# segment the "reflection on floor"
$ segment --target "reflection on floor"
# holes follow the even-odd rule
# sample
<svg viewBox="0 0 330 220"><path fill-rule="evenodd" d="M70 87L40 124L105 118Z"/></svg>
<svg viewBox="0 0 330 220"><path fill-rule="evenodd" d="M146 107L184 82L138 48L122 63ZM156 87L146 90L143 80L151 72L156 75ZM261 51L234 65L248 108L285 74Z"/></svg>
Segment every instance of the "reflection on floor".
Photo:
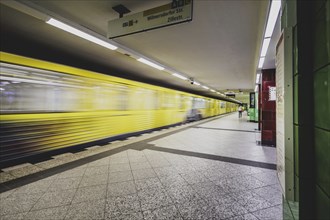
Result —
<svg viewBox="0 0 330 220"><path fill-rule="evenodd" d="M7 191L0 194L1 203L0 210L0 219L175 219L265 219L278 220L282 219L282 197L275 170L275 148L256 146L254 129L256 125L237 118L237 114L231 115L157 139L147 140L138 144L136 148L128 149L97 160L92 161L22 186Z"/></svg>

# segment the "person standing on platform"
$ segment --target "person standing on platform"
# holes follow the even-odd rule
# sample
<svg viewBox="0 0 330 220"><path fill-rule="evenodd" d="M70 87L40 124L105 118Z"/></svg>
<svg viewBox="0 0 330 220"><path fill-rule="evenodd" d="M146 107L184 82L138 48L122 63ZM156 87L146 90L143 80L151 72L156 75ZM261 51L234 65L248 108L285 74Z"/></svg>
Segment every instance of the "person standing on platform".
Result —
<svg viewBox="0 0 330 220"><path fill-rule="evenodd" d="M239 106L238 108L239 118L243 117L242 116L242 112L243 110L242 106Z"/></svg>

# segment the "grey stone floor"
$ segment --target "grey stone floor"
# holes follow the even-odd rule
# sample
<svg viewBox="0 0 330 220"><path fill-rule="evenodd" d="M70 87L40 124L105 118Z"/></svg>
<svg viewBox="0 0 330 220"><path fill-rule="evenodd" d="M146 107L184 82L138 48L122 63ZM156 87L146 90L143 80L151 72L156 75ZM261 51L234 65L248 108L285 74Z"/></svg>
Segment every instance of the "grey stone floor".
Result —
<svg viewBox="0 0 330 220"><path fill-rule="evenodd" d="M282 197L275 170L199 157L148 149L140 150L130 149L74 168L0 194L0 219L123 219L238 219L282 220ZM253 145L253 132L232 131L235 130L254 130L255 124L249 123L244 119L237 119L236 115L231 115L200 125L202 127L215 129L191 128L152 142L165 148L190 150L196 152L231 157L270 163L274 163L273 158L276 151L272 148ZM237 144L245 150L238 151L243 155L239 155L233 151L238 149ZM221 130L231 122L231 131ZM266 152L262 157L260 152Z"/></svg>

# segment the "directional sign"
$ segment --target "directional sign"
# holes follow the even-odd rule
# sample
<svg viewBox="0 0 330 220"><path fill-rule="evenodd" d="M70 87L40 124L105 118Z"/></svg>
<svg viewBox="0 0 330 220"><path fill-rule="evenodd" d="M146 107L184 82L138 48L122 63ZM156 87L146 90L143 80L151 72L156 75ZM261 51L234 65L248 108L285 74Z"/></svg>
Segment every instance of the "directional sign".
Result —
<svg viewBox="0 0 330 220"><path fill-rule="evenodd" d="M108 38L112 39L118 37L132 34L163 27L180 23L187 22L192 20L192 16L193 4L192 0L173 0L172 3L161 6L131 15L128 15L118 19L109 21L108 24Z"/></svg>

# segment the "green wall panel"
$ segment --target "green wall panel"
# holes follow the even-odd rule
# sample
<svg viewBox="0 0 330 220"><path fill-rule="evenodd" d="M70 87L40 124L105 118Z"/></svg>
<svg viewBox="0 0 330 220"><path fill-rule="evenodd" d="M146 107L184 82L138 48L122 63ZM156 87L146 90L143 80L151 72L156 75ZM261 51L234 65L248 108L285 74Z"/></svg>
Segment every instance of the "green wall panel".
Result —
<svg viewBox="0 0 330 220"><path fill-rule="evenodd" d="M329 93L329 83L330 69L330 65L326 66L328 67L323 68L315 73L314 76L314 109L315 125L318 127L324 128L325 129L330 130L330 126L329 101L330 98Z"/></svg>
<svg viewBox="0 0 330 220"><path fill-rule="evenodd" d="M329 159L330 151L329 145L330 147L330 132L321 129L315 128L315 144L316 166L316 183L328 194L326 195L330 195L330 163Z"/></svg>
<svg viewBox="0 0 330 220"><path fill-rule="evenodd" d="M327 19L326 21L326 25L327 31L326 29L327 37L327 45L326 43L327 51L328 59L328 63L330 63L330 0L328 0L326 4L326 14L327 12L326 19Z"/></svg>
<svg viewBox="0 0 330 220"><path fill-rule="evenodd" d="M328 64L329 63L328 54L328 49L326 45L328 44L327 39L328 41L327 34L327 26L328 22L326 20L326 14L327 16L326 10L325 3L322 8L318 11L318 13L315 18L314 24L315 30L313 34L313 39L314 37L313 43L314 47L313 54L314 61L313 59L313 69L316 70Z"/></svg>
<svg viewBox="0 0 330 220"><path fill-rule="evenodd" d="M316 188L316 216L317 220L329 220L330 218L330 199L317 185Z"/></svg>

